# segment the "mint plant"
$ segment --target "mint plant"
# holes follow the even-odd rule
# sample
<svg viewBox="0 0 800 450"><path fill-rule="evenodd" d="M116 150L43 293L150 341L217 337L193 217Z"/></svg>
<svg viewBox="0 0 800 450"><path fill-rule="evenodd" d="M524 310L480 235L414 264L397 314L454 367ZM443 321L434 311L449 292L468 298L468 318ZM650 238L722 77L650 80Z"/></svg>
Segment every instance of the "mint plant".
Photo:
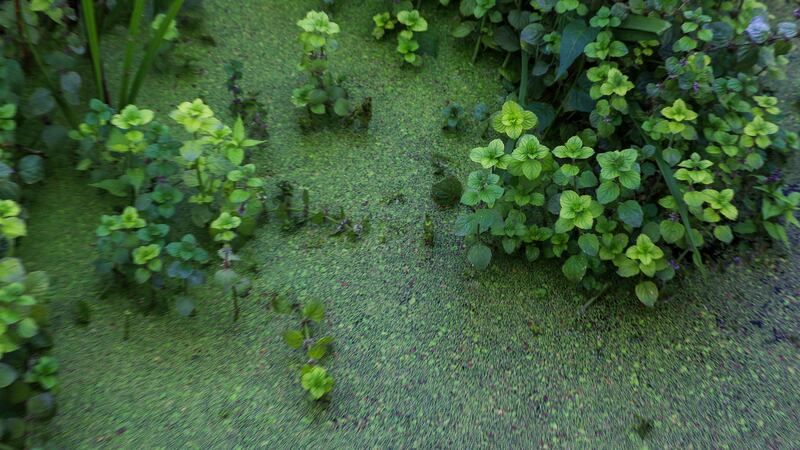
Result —
<svg viewBox="0 0 800 450"><path fill-rule="evenodd" d="M543 257L561 259L564 274L596 295L611 284L610 273L637 280L636 296L644 303L651 306L679 268L693 265L703 272L706 255L728 245L744 248L766 237L789 246L787 227L795 225L798 196L789 191L780 169L799 145L797 135L778 126L784 115L767 82L783 76L796 35L796 20L773 24L763 4L746 2L735 6L728 3L628 2L606 5L578 0L524 3L469 0L458 4L462 20L452 31L455 36L476 38L475 57L483 47L506 55L500 71L510 90L504 109L493 116L491 127L505 138L473 150L469 157L482 167L470 175L461 201L472 211L459 217L456 231L470 242L468 257L477 268L487 267L497 246L507 253L524 253L529 260Z"/></svg>
<svg viewBox="0 0 800 450"><path fill-rule="evenodd" d="M393 4L392 10L373 15L374 28L371 34L380 41L388 32L397 31L397 45L396 49L404 62L416 66L421 65L423 61L419 53L420 44L416 39L415 33L425 32L428 28L428 24L419 11L410 0L402 0Z"/></svg>
<svg viewBox="0 0 800 450"><path fill-rule="evenodd" d="M470 247L466 255L475 268L484 269L489 265L495 245L508 254L523 253L529 261L542 257L562 259L562 272L567 279L582 286L596 297L612 284L611 276L636 279L634 294L645 305L654 306L661 288L673 278L688 254L701 267L702 249L724 246L736 240L744 244L763 233L788 243L774 219L779 215L784 224L800 225L795 216L800 193L785 194L764 176L742 158L739 167L750 167L752 184L747 184L730 176L727 169L709 170L717 164L732 165L734 160L719 161L724 152L695 152L683 161L679 159L679 136L695 137L694 125L701 116L677 98L670 106L662 108L660 118L653 118L649 143L620 150L597 151L600 141L589 127L551 149L528 131L538 122L535 116L510 100L492 119L494 131L505 135L506 141L500 138L470 151L470 159L481 167L470 174L460 201L470 210L457 218L456 233L465 237ZM759 146L742 133L734 150L745 153ZM662 136L669 136L669 145L660 152L656 146ZM748 201L738 201L739 196L750 196ZM678 169L673 172L665 157Z"/></svg>
<svg viewBox="0 0 800 450"><path fill-rule="evenodd" d="M323 323L325 316L325 309L323 303L316 301L311 301L303 305L290 303L284 296L276 295L272 300L272 307L277 313L293 315L298 326L286 330L283 334L284 342L291 348L303 351L307 359L300 371L300 384L312 400L317 401L322 399L334 388L334 380L324 367L320 365L320 361L329 353L333 340L330 336L315 337L315 331Z"/></svg>
<svg viewBox="0 0 800 450"><path fill-rule="evenodd" d="M49 319L46 297L49 287L48 276L42 272L27 272L18 258L5 257L0 260L0 312L3 321L0 330L0 393L3 399L0 403L4 410L3 431L0 435L0 445L7 448L25 448L37 443L34 433L39 423L47 420L55 414L56 408L55 395L59 391L58 361L47 353L52 344L52 339L48 331Z"/></svg>
<svg viewBox="0 0 800 450"><path fill-rule="evenodd" d="M341 85L343 78L333 76L329 70L328 57L333 48L337 46L333 36L340 32L340 26L329 19L325 12L309 11L305 17L296 23L302 30L299 39L303 47L303 55L299 67L306 74L308 81L293 91L292 96L292 102L295 106L305 108L311 113L316 115L331 114L341 117L349 117L354 109L347 92Z"/></svg>
<svg viewBox="0 0 800 450"><path fill-rule="evenodd" d="M188 315L194 310L194 302L189 293L191 287L205 282L203 267L209 262L207 243L191 234L175 235L173 226L185 218L224 250L252 234L264 211L262 195L264 181L256 175L256 166L247 162L248 151L262 142L247 138L242 117L238 118L232 128L225 126L202 100L183 102L169 115L191 138L179 140L173 136L167 126L157 121L153 112L130 104L118 113L102 102L93 101L85 122L70 135L81 143L79 169L89 171L93 186L131 201L121 214L103 216L96 232L100 258L96 267L143 287L151 300L164 293L177 292L175 306L181 314Z"/></svg>

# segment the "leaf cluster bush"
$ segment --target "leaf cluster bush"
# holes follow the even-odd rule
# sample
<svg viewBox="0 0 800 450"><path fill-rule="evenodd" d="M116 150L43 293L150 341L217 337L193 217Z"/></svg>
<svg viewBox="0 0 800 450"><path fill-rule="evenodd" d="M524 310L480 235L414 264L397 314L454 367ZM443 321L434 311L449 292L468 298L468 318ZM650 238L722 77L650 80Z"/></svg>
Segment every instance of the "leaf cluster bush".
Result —
<svg viewBox="0 0 800 450"><path fill-rule="evenodd" d="M292 303L282 295L275 295L271 302L272 307L275 312L292 316L296 321L296 326L283 332L283 340L290 348L305 351L306 363L300 368L300 383L303 389L307 391L310 399L316 401L324 399L334 386L334 379L320 362L329 352L333 342L333 338L329 336L315 337L315 331L325 320L325 307L320 301L310 301L302 305L298 303Z"/></svg>
<svg viewBox="0 0 800 450"><path fill-rule="evenodd" d="M340 76L334 76L330 69L328 57L338 46L338 42L333 37L341 31L339 25L331 21L327 13L318 11L309 11L305 17L297 22L298 27L302 30L299 36L303 49L303 55L297 69L305 74L305 83L292 91L292 103L299 108L303 108L312 115L323 116L321 115L335 116L350 121L357 119L365 126L370 122L372 113L370 97L357 105L342 85L344 78Z"/></svg>
<svg viewBox="0 0 800 450"><path fill-rule="evenodd" d="M54 396L59 388L57 360L47 354L53 343L49 330L49 309L46 296L49 288L49 280L45 272L26 272L21 259L6 255L0 261L0 392L2 415L0 419L0 448L29 448L37 439L32 438L32 434L40 423L49 419L56 413L56 401ZM15 239L25 235L25 223L19 217L20 207L14 200L0 200L0 233L12 246Z"/></svg>
<svg viewBox="0 0 800 450"><path fill-rule="evenodd" d="M396 32L397 45L396 49L404 62L416 66L420 66L423 60L419 53L420 44L415 38L415 33L423 33L429 28L426 20L421 14L418 8L415 8L410 0L404 0L397 2L393 2L391 10L373 15L374 28L371 34L379 40L385 37L387 33Z"/></svg>
<svg viewBox="0 0 800 450"><path fill-rule="evenodd" d="M796 20L772 24L765 5L755 1L634 1L605 4L575 0L493 1L463 0L458 6L465 20L453 31L460 36L478 35L482 45L517 56L519 75L507 77L514 88L501 110L492 116L492 127L500 136L470 152L470 159L481 167L470 174L461 201L471 209L457 218L457 234L467 238L469 259L479 270L488 267L494 251L524 254L529 261L550 257L561 261L564 276L598 296L619 277L634 279L636 297L647 306L655 305L660 292L681 268L693 264L704 272L703 257L729 245L744 249L768 238L789 245L786 226L799 226L800 194L788 190L781 168L799 146L797 135L777 125L784 115L770 89L770 80L783 78L798 27Z"/></svg>
<svg viewBox="0 0 800 450"><path fill-rule="evenodd" d="M96 232L100 258L97 268L149 288L153 296L171 285L179 290L176 307L183 314L192 313L195 304L188 296L190 287L204 283L203 266L209 262L211 252L203 248L205 236L217 244L222 267L214 277L237 298L237 285L250 283L247 278L234 273L232 246L237 240L252 235L264 209L261 197L265 180L255 175L256 167L247 161L247 152L263 142L246 138L243 120L238 118L232 128L223 124L201 99L182 103L169 115L190 138L179 138L149 110L130 105L118 112L96 99L90 102L91 110L82 124L69 135L80 143L78 170L88 171L93 186L130 202L119 214L103 216ZM186 217L193 227L180 227Z"/></svg>
<svg viewBox="0 0 800 450"><path fill-rule="evenodd" d="M18 114L23 82L22 69L16 61L2 58L0 62L0 153L0 397L0 448L22 448L33 444L32 434L39 423L48 419L55 413L56 403L54 395L58 389L58 362L47 353L53 343L48 331L49 317L47 298L49 280L45 272L26 272L22 261L14 256L18 240L28 235L25 214L20 202L24 194L20 186L38 182L44 177L42 157L32 149L21 145L17 138L18 122L24 122L25 117Z"/></svg>

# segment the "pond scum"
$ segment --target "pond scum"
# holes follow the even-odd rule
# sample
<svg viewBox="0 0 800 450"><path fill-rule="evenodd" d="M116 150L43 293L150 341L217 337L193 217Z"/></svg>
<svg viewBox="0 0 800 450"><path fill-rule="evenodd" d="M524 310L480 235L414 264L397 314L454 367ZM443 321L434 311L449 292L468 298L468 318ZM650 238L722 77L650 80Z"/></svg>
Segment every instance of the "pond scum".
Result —
<svg viewBox="0 0 800 450"><path fill-rule="evenodd" d="M794 448L800 440L797 415L800 336L796 245L800 196L797 181L797 46L800 10L789 2L687 1L597 3L579 0L304 0L300 1L134 0L129 2L11 0L0 5L4 52L0 61L0 300L0 411L0 448L673 448Z"/></svg>

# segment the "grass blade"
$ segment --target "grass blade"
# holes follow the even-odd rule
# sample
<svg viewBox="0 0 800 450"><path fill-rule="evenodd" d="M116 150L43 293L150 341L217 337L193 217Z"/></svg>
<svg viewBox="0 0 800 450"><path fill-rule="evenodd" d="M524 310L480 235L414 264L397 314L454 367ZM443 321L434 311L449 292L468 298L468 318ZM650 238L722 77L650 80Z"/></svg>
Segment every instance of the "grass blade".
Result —
<svg viewBox="0 0 800 450"><path fill-rule="evenodd" d="M126 50L125 50L121 84L120 91L119 102L118 106L122 108L130 103L127 101L129 82L133 61L133 57L136 40L136 36L138 38L141 19L144 10L145 0L135 0L133 10L128 29Z"/></svg>
<svg viewBox="0 0 800 450"><path fill-rule="evenodd" d="M173 0L164 20L156 31L154 36L149 42L144 56L140 64L126 100L128 104L134 103L145 77L149 71L154 61L156 55L164 40L165 35L169 26L176 17L185 0Z"/></svg>
<svg viewBox="0 0 800 450"><path fill-rule="evenodd" d="M682 194L678 186L671 168L662 157L660 149L655 151L655 159L663 178L676 202L680 213L683 224L686 229L687 240L693 252L693 260L705 277L706 273L702 262L702 258L693 238L693 231L689 219L689 214L687 206L683 200Z"/></svg>
<svg viewBox="0 0 800 450"><path fill-rule="evenodd" d="M84 21L84 25L92 61L94 78L97 90L97 97L107 103L109 100L104 90L105 83L101 59L98 33L93 0L82 0L82 13Z"/></svg>

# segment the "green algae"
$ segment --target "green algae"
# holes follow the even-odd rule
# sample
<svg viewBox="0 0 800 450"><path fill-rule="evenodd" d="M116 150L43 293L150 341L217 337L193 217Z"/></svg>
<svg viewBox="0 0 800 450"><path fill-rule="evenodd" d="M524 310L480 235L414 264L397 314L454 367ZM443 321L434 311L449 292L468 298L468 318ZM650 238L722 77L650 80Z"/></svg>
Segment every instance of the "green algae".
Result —
<svg viewBox="0 0 800 450"><path fill-rule="evenodd" d="M467 151L480 139L473 133L453 137L440 131L440 111L448 99L469 106L494 101L501 92L493 61L469 65L469 48L446 37L452 17L435 13L432 1L423 10L439 43L438 57L419 69L401 67L391 41L374 42L369 17L381 10L382 1L339 2L334 18L342 26L341 49L332 56L334 70L349 75L348 86L355 97L373 96L374 116L368 132L356 133L333 126L303 134L289 99L298 77L295 21L318 1L207 1L204 28L218 45L184 44L183 51L201 55L204 73L188 82L170 71L150 77L138 103L164 114L180 101L202 96L219 112L227 107L223 65L229 58L245 61L245 88L263 91L270 113L270 139L255 161L272 182L287 179L309 188L315 205L344 207L350 215L371 217L374 231L361 242L351 243L311 227L287 235L268 223L242 251L254 264L254 292L243 302L240 322L230 324L230 302L213 287L201 292L197 317L146 311L125 290L112 288L92 271L94 226L99 215L119 205L85 185L85 181L60 160L51 162L52 177L31 198L29 236L20 249L31 270L47 270L53 278L55 352L62 366L59 413L51 425L52 441L60 448L210 448L529 447L655 448L672 447L787 447L800 440L798 423L800 354L790 338L799 334L797 257L776 252L739 265L724 259L707 279L687 277L671 298L648 311L625 288L612 293L580 316L578 309L585 299L548 263L529 264L501 259L485 273L472 273L451 228L457 211L439 209L427 195L435 176L429 160L433 153L451 156L459 177L468 171ZM266 307L275 291L299 299L320 298L328 305L328 327L336 342L328 365L337 382L331 404L309 404L298 384L298 361L279 336L288 323ZM73 306L80 299L91 303L92 321L86 326L75 324ZM434 223L436 247L425 247L421 222L426 212ZM125 311L132 311L129 340L123 340ZM119 41L106 45L113 55Z"/></svg>

